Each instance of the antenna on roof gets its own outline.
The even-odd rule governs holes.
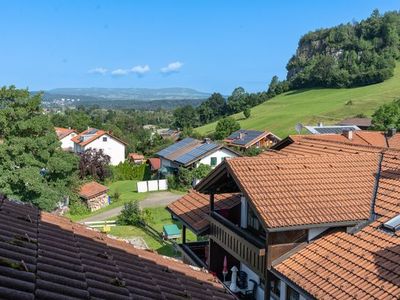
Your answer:
[[[297,123],[295,126],[295,129],[298,134],[301,134],[302,128],[303,130],[303,125],[301,123]]]

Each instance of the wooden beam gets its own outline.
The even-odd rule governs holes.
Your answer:
[[[186,227],[184,224],[182,227],[182,244],[185,244],[186,242]]]
[[[210,215],[213,211],[214,213],[214,201],[215,197],[214,193],[211,193],[210,196]]]

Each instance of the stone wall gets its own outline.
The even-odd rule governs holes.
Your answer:
[[[86,201],[90,211],[95,211],[99,209],[108,205],[108,195],[105,193],[96,197],[89,199]]]

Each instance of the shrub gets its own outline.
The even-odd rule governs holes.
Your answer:
[[[247,119],[251,116],[251,112],[250,108],[246,108],[243,112],[245,118]]]
[[[117,223],[123,225],[129,225],[138,226],[143,225],[144,220],[139,205],[137,201],[130,201],[132,202],[125,203],[123,209],[117,219]]]
[[[71,200],[69,206],[69,211],[71,215],[84,215],[90,213],[90,211],[86,204],[82,201],[79,199],[74,199],[76,200]]]
[[[120,164],[111,168],[112,172],[113,179],[114,181],[125,180],[145,180],[149,173],[147,169],[149,167],[145,164],[136,165],[129,162],[123,162],[125,163],[120,163]]]
[[[116,189],[112,197],[114,200],[118,200],[119,199],[121,195],[118,189]]]

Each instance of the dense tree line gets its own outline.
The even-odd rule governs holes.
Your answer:
[[[291,58],[287,65],[288,75],[287,77],[291,88],[322,87],[349,87],[365,85],[381,82],[392,76],[396,61],[400,56],[400,12],[389,12],[382,15],[376,9],[370,17],[363,21],[340,25],[332,28],[319,30],[308,33],[300,39],[296,55]]]
[[[71,200],[76,198],[76,192],[78,181],[78,157],[70,153],[65,152],[60,149],[60,145],[49,117],[43,113],[41,106],[41,94],[31,96],[27,90],[19,90],[12,87],[8,88],[4,87],[0,91],[0,192],[10,198],[31,203],[45,210],[52,210],[68,196]]]

